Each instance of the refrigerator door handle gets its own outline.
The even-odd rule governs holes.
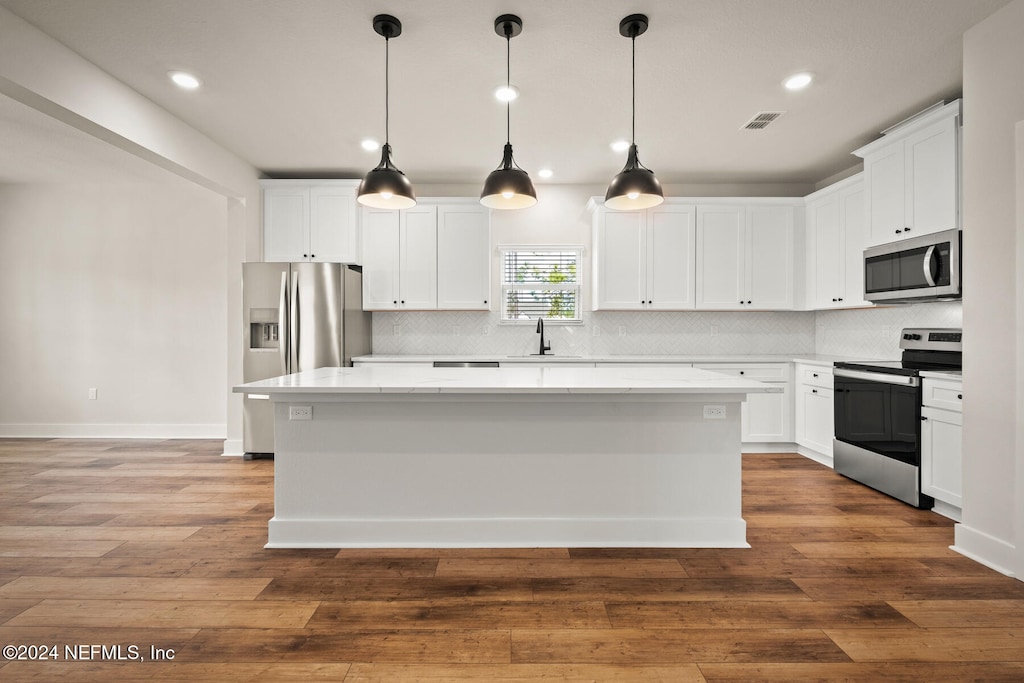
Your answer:
[[[293,270],[292,284],[291,311],[289,336],[290,342],[290,362],[289,373],[299,372],[301,369],[299,366],[300,326],[299,278],[297,270]]]
[[[280,334],[279,345],[279,350],[281,369],[281,374],[289,374],[289,348],[291,341],[291,337],[288,324],[289,317],[288,294],[287,288],[288,282],[288,272],[286,271],[281,274],[281,285],[280,289],[278,317]]]

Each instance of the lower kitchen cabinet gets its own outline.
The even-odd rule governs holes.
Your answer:
[[[790,363],[695,363],[693,367],[756,380],[776,385],[784,391],[780,393],[762,394],[751,394],[741,408],[742,442],[746,444],[775,443],[785,443],[792,442],[792,415],[793,395],[790,377]]]
[[[921,413],[921,449],[922,453],[921,482],[921,492],[936,498],[938,511],[940,502],[960,508],[962,504],[962,411],[960,405],[962,398],[962,383],[925,377],[923,381],[923,403]]]
[[[833,453],[834,424],[833,383],[832,368],[798,363],[796,367],[795,414],[795,441],[804,453],[826,464],[831,465]]]

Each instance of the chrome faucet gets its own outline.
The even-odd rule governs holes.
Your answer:
[[[536,332],[540,334],[539,353],[535,355],[546,355],[546,352],[551,350],[550,344],[545,345],[543,317],[538,317]]]

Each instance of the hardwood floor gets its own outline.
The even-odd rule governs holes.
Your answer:
[[[1000,575],[951,551],[953,522],[891,500],[795,454],[744,457],[744,509],[751,549],[265,550],[266,524],[273,511],[273,462],[220,457],[218,441],[0,440],[0,645],[57,647],[56,660],[0,662],[0,680],[147,681],[524,681],[528,680],[747,683],[755,681],[1024,681],[1024,583]],[[173,660],[151,661],[151,647],[173,652]]]

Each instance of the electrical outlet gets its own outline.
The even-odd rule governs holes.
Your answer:
[[[626,336],[626,327],[624,326],[619,326],[618,329],[618,334],[621,338],[621,336]]]
[[[400,325],[396,324],[392,326],[393,337],[394,336],[401,336],[401,330]]]
[[[489,326],[485,325],[484,325],[481,330],[481,334],[484,336],[488,336],[490,332],[490,330]]]
[[[88,400],[97,400],[98,396],[98,392],[97,388],[88,388]]]
[[[313,411],[312,406],[293,406],[289,406],[289,420],[297,421],[298,420],[312,420],[313,416]]]
[[[726,418],[726,407],[723,405],[703,405],[703,419],[722,419]]]
[[[719,329],[717,325],[710,325],[710,336],[717,336],[719,332]]]

